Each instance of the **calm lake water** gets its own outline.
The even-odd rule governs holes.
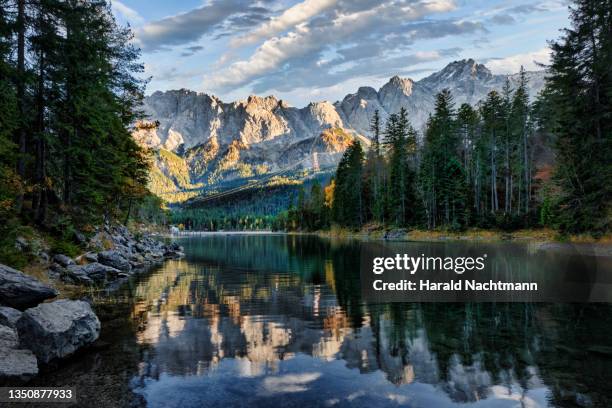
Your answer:
[[[359,242],[330,240],[309,236],[271,235],[219,235],[181,240],[187,255],[185,259],[170,261],[141,278],[126,285],[107,302],[97,307],[104,317],[102,340],[109,345],[75,360],[66,368],[42,378],[41,382],[61,384],[73,379],[81,391],[82,400],[115,401],[130,389],[137,397],[129,402],[154,407],[399,407],[543,407],[612,406],[612,307],[608,304],[488,304],[409,303],[367,304],[362,301],[359,274]],[[551,273],[573,265],[570,255],[543,253],[521,244],[426,243],[398,243],[407,251],[437,251],[484,250],[511,268],[549,268]]]

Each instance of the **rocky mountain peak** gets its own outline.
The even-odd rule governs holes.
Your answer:
[[[359,98],[367,100],[375,100],[378,98],[378,94],[376,90],[374,88],[367,86],[363,86],[358,88],[357,95]]]
[[[428,83],[432,83],[464,81],[486,81],[492,78],[493,75],[489,69],[485,66],[476,62],[475,60],[470,58],[452,62],[440,71],[429,76],[421,81]]]
[[[178,153],[176,160],[183,160],[194,182],[210,185],[239,178],[292,168],[298,165],[304,168],[334,167],[346,146],[345,134],[354,137],[371,136],[371,120],[375,112],[379,112],[383,124],[391,114],[405,108],[412,126],[421,131],[429,114],[434,110],[436,94],[446,88],[450,89],[457,107],[464,102],[474,105],[485,98],[492,89],[500,90],[508,79],[513,87],[518,80],[516,75],[494,75],[483,65],[471,58],[452,62],[438,72],[418,81],[394,76],[378,90],[364,85],[334,104],[327,101],[313,102],[304,107],[296,108],[273,96],[250,96],[242,100],[226,103],[215,96],[183,89],[164,92],[156,92],[145,98],[145,111],[149,120],[134,130],[134,138],[141,144],[154,149],[160,148]],[[540,72],[528,72],[529,91],[532,98],[544,85],[544,73]],[[161,167],[158,176],[165,174]]]
[[[404,95],[410,95],[412,92],[412,88],[414,83],[411,79],[407,78],[402,78],[396,75],[391,78],[387,84],[383,85],[379,92],[384,92],[390,88],[397,89],[401,90]]]

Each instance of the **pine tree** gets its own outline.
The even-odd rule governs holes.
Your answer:
[[[2,177],[18,191],[10,206],[13,214],[19,214],[23,223],[35,222],[44,225],[49,219],[68,219],[75,224],[100,221],[103,215],[131,217],[134,206],[150,194],[146,188],[149,164],[147,156],[131,138],[131,127],[140,114],[144,83],[134,76],[143,70],[138,60],[140,52],[131,45],[132,34],[129,29],[117,26],[107,1],[56,0],[12,1],[0,0],[0,91],[2,95],[0,142]],[[62,217],[48,217],[48,212],[62,213]],[[3,184],[2,193],[12,190]],[[59,231],[72,230],[61,227]]]
[[[529,213],[531,197],[531,167],[529,139],[530,131],[530,110],[529,99],[527,87],[527,80],[524,68],[522,66],[519,73],[519,83],[513,97],[510,114],[511,120],[511,140],[513,144],[513,152],[512,156],[513,168],[512,175],[517,181],[517,195],[513,194],[513,187],[511,186],[510,196],[512,200],[516,195],[516,211],[517,215]]]
[[[333,217],[335,222],[341,225],[356,227],[360,227],[363,223],[363,206],[362,187],[363,165],[363,151],[361,145],[358,141],[354,141],[346,150],[339,163],[335,178],[335,184],[332,208]]]
[[[481,115],[483,119],[483,137],[487,147],[488,168],[489,197],[490,213],[495,214],[499,209],[498,176],[500,149],[500,137],[505,133],[505,120],[504,101],[500,94],[496,91],[491,91],[484,102],[481,107]]]
[[[466,222],[468,208],[467,197],[464,190],[466,189],[465,174],[460,156],[461,146],[460,130],[456,121],[452,95],[446,88],[437,95],[434,115],[430,116],[427,124],[419,177],[421,194],[423,199],[429,228],[435,228],[442,225],[457,228],[464,226]]]
[[[477,111],[468,104],[464,102],[459,109],[457,116],[457,128],[460,135],[460,152],[461,160],[465,173],[466,183],[471,192],[471,197],[468,201],[472,203],[472,208],[475,216],[480,215],[479,208],[480,208],[479,201],[481,185],[480,184],[480,174],[482,159],[478,145],[480,133],[480,118]]]
[[[380,148],[381,125],[380,120],[379,111],[376,110],[372,119],[370,129],[373,135],[372,144],[367,153],[366,160],[364,167],[364,177],[366,193],[363,198],[367,200],[366,216],[371,214],[372,219],[383,224],[385,219],[384,214],[385,202],[384,198],[385,188],[385,163]]]
[[[387,148],[389,175],[386,204],[389,217],[397,226],[405,226],[413,223],[416,203],[416,196],[414,186],[415,175],[414,168],[415,162],[414,158],[416,151],[416,133],[409,122],[406,109],[402,107],[398,114],[392,114],[386,124],[384,142]]]
[[[605,1],[576,0],[570,10],[571,28],[565,30],[562,38],[551,43],[552,59],[547,80],[545,95],[554,119],[544,121],[554,126],[550,131],[556,138],[556,150],[557,158],[555,177],[562,191],[559,203],[560,223],[563,230],[569,232],[595,231],[600,232],[610,231],[612,208],[612,161],[612,106],[612,2]]]

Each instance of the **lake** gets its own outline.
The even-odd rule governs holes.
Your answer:
[[[156,407],[398,407],[545,407],[612,406],[612,308],[610,304],[476,303],[367,303],[362,300],[360,282],[360,242],[296,235],[225,235],[180,239],[187,257],[169,261],[123,287],[108,298],[96,294],[97,310],[103,320],[102,341],[98,348],[75,358],[59,370],[44,374],[36,381],[46,385],[75,383],[82,400],[110,406],[115,403]],[[574,266],[573,255],[538,251],[526,244],[431,243],[393,243],[414,253],[433,250],[438,252],[485,251],[509,269],[548,271],[553,274]]]

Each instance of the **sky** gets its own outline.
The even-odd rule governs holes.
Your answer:
[[[516,73],[522,64],[527,70],[540,69],[537,64],[549,62],[548,40],[559,38],[561,29],[569,25],[566,0],[312,0],[179,0],[112,0],[112,9],[120,24],[133,27],[135,44],[141,48],[146,77],[151,77],[146,93],[183,88],[216,95],[226,102],[243,99],[252,94],[273,95],[299,108],[313,101],[336,101],[364,86],[380,87],[395,75],[418,80],[456,60],[470,58],[486,65],[494,73]]]

